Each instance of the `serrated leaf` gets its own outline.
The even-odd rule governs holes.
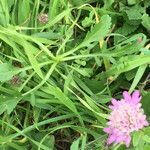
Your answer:
[[[127,23],[124,23],[122,27],[118,28],[115,32],[116,33],[118,33],[122,35],[126,36],[132,33],[137,30],[138,26],[139,25],[131,25]],[[119,42],[119,41],[123,40],[123,37],[121,37],[115,36],[114,39],[115,43]]]
[[[137,20],[141,19],[142,15],[143,8],[138,5],[136,5],[131,8],[125,11],[127,15],[129,20]]]

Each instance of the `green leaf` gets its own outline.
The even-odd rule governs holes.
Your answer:
[[[82,46],[86,46],[90,43],[96,41],[103,40],[104,37],[107,36],[108,33],[111,26],[111,17],[108,15],[103,15],[101,18],[99,23],[94,26],[91,32],[88,32],[87,36],[86,37],[82,43],[81,44]]]
[[[50,135],[46,136],[41,140],[42,144],[46,146],[51,150],[55,149],[54,148],[55,138],[53,135]],[[39,148],[40,150],[40,146],[39,144]]]
[[[104,7],[107,8],[111,7],[111,6],[114,2],[116,0],[105,0],[104,3]]]
[[[58,15],[51,19],[49,21],[45,26],[41,27],[44,31],[44,28],[48,28],[53,26],[58,22],[64,17],[68,15],[70,13],[71,9],[67,9],[62,12],[58,14]]]
[[[148,145],[144,145],[144,150],[150,150],[150,146]]]
[[[79,146],[80,138],[79,138],[73,142],[70,148],[70,150],[79,150]]]
[[[22,97],[18,96],[19,97],[15,96],[17,97],[7,96],[0,96],[0,114],[1,114],[5,111],[7,111],[8,114],[10,114],[16,106],[19,101],[20,101]]]
[[[10,142],[6,144],[10,147],[9,148],[13,149],[12,148],[16,150],[24,150],[28,147],[22,146],[21,146],[18,144],[13,142]],[[8,148],[8,150],[9,150],[9,149]]]
[[[133,5],[137,3],[137,0],[128,0],[128,5]]]
[[[118,62],[117,65],[112,66],[112,67],[106,72],[105,77],[107,73],[108,76],[112,75],[116,75],[116,76],[124,72],[130,71],[131,70],[135,68],[145,64],[150,63],[150,56],[140,55],[135,55],[130,58],[127,57],[127,60],[122,63]]]
[[[4,64],[0,64],[0,80],[1,82],[10,81],[8,80],[12,79],[13,76],[17,73],[12,66],[6,63],[2,63]]]
[[[115,31],[115,33],[118,33],[125,36],[129,35],[137,30],[137,29],[139,25],[132,25],[126,22],[122,25],[124,26],[122,26]],[[115,36],[114,39],[115,43],[119,43],[118,42],[123,40],[124,38],[125,37],[121,37]]]
[[[37,60],[35,56],[35,51],[39,50],[38,49],[29,43],[25,41],[21,41],[24,43],[23,47],[24,45],[24,49],[32,66],[33,66],[33,68],[38,75],[43,79],[43,75],[41,69]]]
[[[142,139],[146,142],[149,143],[150,143],[150,137],[148,135],[144,135]]]
[[[67,95],[64,94],[58,87],[54,87],[49,85],[48,89],[45,88],[44,91],[46,91],[46,92],[51,94],[55,96],[55,98],[56,98],[63,104],[73,112],[76,114],[78,114],[75,104],[71,101],[72,100],[68,98]]]
[[[8,4],[8,0],[1,0],[0,3],[0,25],[7,26],[9,22],[9,15]]]
[[[129,90],[129,91],[131,94],[139,82],[143,75],[147,67],[147,64],[143,64],[145,65],[142,65],[139,67],[134,79],[131,86]]]
[[[29,19],[30,13],[30,0],[22,0],[17,2],[19,3],[18,5],[19,9],[18,7],[18,22],[19,24],[23,24]]]
[[[31,142],[33,149],[40,150],[42,149],[43,150],[42,146],[43,148],[44,146],[44,150],[53,150],[54,146],[55,139],[53,135],[49,135],[49,133],[43,132],[38,132],[36,133],[34,132],[29,133],[31,134],[31,137],[34,138],[32,139],[36,141],[36,143],[33,142],[32,144]]]
[[[135,132],[133,135],[133,145],[134,147],[137,146],[143,135],[143,132],[141,131],[137,131],[139,132]]]
[[[85,18],[82,22],[82,26],[85,27],[90,27],[95,21],[94,22],[93,17],[94,13],[91,11],[89,15],[89,17],[85,17]]]
[[[92,91],[90,90],[82,80],[75,76],[74,77],[75,82],[77,82],[77,83],[80,87],[82,89],[90,95],[93,95]]]
[[[144,14],[142,17],[142,24],[146,29],[150,31],[150,18],[148,14]]]
[[[145,129],[144,127],[144,134],[150,136],[150,127],[146,127]]]
[[[95,79],[92,79],[92,80],[88,78],[86,78],[85,77],[84,82],[93,93],[97,93],[103,90],[104,90],[105,86],[106,87],[105,83],[107,82]]]
[[[59,10],[60,4],[61,4],[59,0],[51,0],[49,6],[49,18],[52,19],[58,15],[59,14]]]
[[[53,32],[54,31],[50,30],[47,32],[39,32],[31,35],[31,36],[39,38],[52,39],[60,39],[62,37],[61,34]]]
[[[142,106],[146,115],[150,115],[149,102],[150,92],[148,92],[145,96],[144,94],[142,100],[141,103],[142,101]]]
[[[70,67],[82,75],[86,77],[90,77],[93,72],[91,71],[94,71],[90,68],[79,68],[70,66]]]
[[[126,13],[128,17],[128,19],[134,21],[132,20],[137,20],[141,19],[143,11],[143,8],[141,6],[137,5],[134,5],[136,6],[133,6],[129,9],[125,10]],[[130,23],[130,22],[129,21],[129,23]]]

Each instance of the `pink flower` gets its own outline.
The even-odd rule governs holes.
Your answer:
[[[104,132],[108,133],[109,137],[108,136],[107,144],[116,143],[116,144],[121,143],[123,143],[127,146],[125,147],[129,147],[131,141],[131,137],[130,133],[134,131],[138,131],[138,130],[143,128],[144,126],[148,126],[148,123],[146,119],[146,115],[144,115],[144,112],[142,108],[141,107],[141,102],[140,104],[141,97],[139,91],[135,91],[132,95],[129,95],[128,92],[124,91],[123,93],[123,97],[125,97],[119,101],[115,100],[117,99],[112,99],[112,105],[108,106],[112,109],[112,111],[109,117],[109,122],[106,124],[110,127],[104,128]]]

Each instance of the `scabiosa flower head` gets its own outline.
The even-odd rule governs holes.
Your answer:
[[[48,21],[48,14],[44,13],[43,13],[39,15],[38,18],[39,22],[43,24],[46,24]]]
[[[107,123],[108,127],[106,128],[104,128],[104,132],[108,133],[109,137],[108,136],[107,144],[116,143],[116,144],[120,143],[124,143],[127,147],[129,147],[131,140],[131,132],[136,131],[143,128],[144,126],[148,126],[148,123],[146,119],[146,115],[144,115],[144,112],[142,108],[141,107],[141,102],[140,104],[141,97],[139,91],[135,91],[132,95],[129,95],[128,92],[124,91],[123,94],[123,99],[122,99],[119,101],[115,99],[112,99],[112,105],[109,106],[112,111],[109,117],[109,122]]]

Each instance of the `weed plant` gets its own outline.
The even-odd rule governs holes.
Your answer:
[[[100,150],[126,150],[127,148],[122,144],[106,146],[107,135],[103,130],[106,125],[108,117],[110,113],[109,105],[112,97],[120,99],[123,91],[125,90],[131,93],[136,89],[140,90],[142,97],[142,106],[149,122],[150,120],[150,87],[149,83],[150,75],[150,70],[149,66],[150,62],[150,41],[150,0],[0,0],[0,129],[0,150]],[[132,142],[128,150],[150,150],[150,128],[147,127],[142,130],[133,134]]]

